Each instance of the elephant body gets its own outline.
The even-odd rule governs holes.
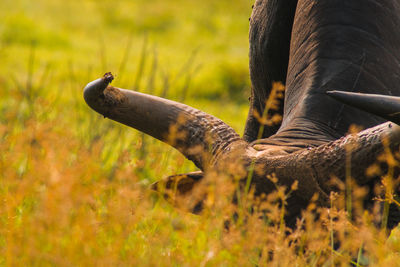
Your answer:
[[[369,185],[371,193],[376,184],[380,182],[380,176],[366,177],[365,171],[385,149],[381,139],[389,139],[389,149],[397,149],[400,142],[400,126],[385,122],[386,117],[398,124],[400,120],[396,114],[400,108],[399,99],[390,97],[383,102],[382,97],[364,94],[377,94],[389,96],[400,96],[400,29],[400,1],[394,0],[297,0],[256,0],[250,21],[250,76],[252,84],[249,113],[242,139],[234,130],[217,118],[185,105],[171,101],[109,86],[112,79],[110,74],[87,85],[84,91],[84,97],[89,106],[105,116],[140,130],[175,147],[206,173],[212,170],[225,171],[227,163],[243,164],[245,170],[254,165],[257,170],[252,177],[252,185],[258,194],[271,192],[275,187],[265,176],[275,173],[279,184],[289,187],[297,180],[300,188],[288,199],[287,221],[292,222],[307,205],[314,194],[318,192],[320,205],[328,205],[330,192],[338,189],[330,183],[330,177],[335,176],[344,181],[346,177],[346,158],[352,165],[351,177],[360,185]],[[265,110],[266,101],[273,91],[273,82],[280,82],[285,85],[284,100],[278,101],[275,110]],[[261,125],[260,114],[279,113],[283,118],[281,124]],[[349,127],[354,124],[366,129],[358,133],[348,134]],[[398,209],[394,208],[391,214],[390,226],[398,222]],[[194,183],[202,177],[200,172],[186,177]],[[352,150],[348,150],[349,143],[356,144]],[[394,112],[387,112],[387,106],[393,107]],[[177,136],[176,130],[185,133]],[[330,92],[337,89],[342,93]],[[188,191],[187,182],[184,191]],[[353,92],[362,94],[354,96]],[[372,194],[368,200],[372,202]],[[244,174],[243,179],[249,176]]]
[[[283,1],[262,0],[256,1],[250,24],[250,72],[254,94],[253,107],[258,108],[254,103],[265,103],[273,81],[280,81],[286,85],[286,90],[282,125],[276,130],[274,138],[287,140],[294,139],[304,139],[305,145],[315,146],[323,142],[329,142],[345,135],[352,124],[356,124],[366,129],[384,122],[382,118],[338,102],[324,93],[330,90],[338,90],[351,92],[372,93],[400,96],[400,64],[400,31],[396,25],[400,25],[400,2],[391,0],[377,1],[342,1],[338,0],[320,1],[298,1],[295,15],[293,11],[293,1]],[[293,25],[282,27],[273,34],[261,29],[268,29],[269,22],[266,18],[277,16],[268,12],[282,13],[281,8],[285,10],[286,14],[293,14]],[[290,49],[281,44],[286,42],[291,32]],[[251,136],[250,131],[255,127],[249,127],[243,136]],[[263,138],[272,135],[268,128]],[[274,23],[279,25],[284,24],[278,20]],[[278,43],[275,39],[282,40]],[[254,137],[247,140],[253,141]]]

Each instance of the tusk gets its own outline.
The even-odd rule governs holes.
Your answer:
[[[141,131],[154,137],[171,145],[181,152],[186,157],[194,162],[196,166],[203,170],[210,164],[214,164],[217,157],[229,147],[233,143],[237,141],[243,142],[235,131],[229,126],[222,121],[206,113],[186,105],[165,99],[128,90],[120,89],[108,85],[113,79],[112,73],[106,73],[103,77],[88,84],[84,89],[84,98],[88,105],[93,109],[104,116]]]
[[[366,94],[349,92],[341,91],[328,91],[327,94],[337,100],[349,105],[360,109],[372,114],[376,115],[400,125],[400,97],[382,95],[374,94]]]
[[[183,195],[192,190],[192,189],[194,185],[202,180],[204,176],[204,173],[200,171],[194,171],[196,172],[184,173],[186,174],[173,175],[156,182],[152,184],[151,189],[156,190],[154,191],[167,190],[173,190],[171,191],[177,190],[178,193]]]

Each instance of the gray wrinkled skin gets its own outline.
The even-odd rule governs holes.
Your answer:
[[[314,194],[318,193],[320,206],[328,205],[330,192],[339,190],[330,183],[330,177],[335,176],[344,181],[346,157],[351,155],[352,176],[359,185],[368,186],[371,192],[375,184],[380,182],[380,176],[366,178],[365,171],[384,150],[382,139],[389,140],[388,148],[397,151],[400,143],[400,126],[387,121],[383,117],[398,123],[393,116],[400,107],[398,99],[385,97],[385,103],[369,95],[365,98],[343,93],[326,93],[333,90],[392,96],[400,96],[400,2],[396,0],[297,0],[256,0],[250,20],[250,38],[249,64],[252,87],[249,112],[244,133],[242,138],[229,126],[217,118],[188,106],[164,99],[108,86],[112,79],[109,75],[87,85],[83,96],[91,108],[109,118],[144,132],[175,147],[204,172],[226,173],[230,175],[228,165],[242,166],[245,173],[235,174],[245,179],[250,165],[254,164],[256,171],[251,183],[257,194],[268,193],[275,188],[265,175],[275,173],[279,184],[289,187],[297,180],[299,184],[298,190],[293,193],[288,201],[286,220],[292,226],[295,219],[307,205]],[[271,92],[273,82],[281,82],[286,86],[284,101],[280,101],[277,110],[269,110],[268,114],[280,114],[284,117],[280,125],[265,126],[261,139],[257,140],[260,124],[254,113],[263,114],[265,103]],[[203,176],[200,171],[178,178],[171,176],[166,180],[169,187],[176,180],[179,190],[187,194]],[[398,209],[393,207],[390,214],[389,227],[393,227],[400,219]],[[366,129],[356,134],[348,134],[349,127],[354,124]],[[390,106],[390,114],[385,114],[385,106]],[[363,105],[363,99],[368,99],[368,105]],[[372,192],[366,202],[372,202]],[[179,181],[184,181],[184,185],[179,186]],[[349,153],[349,143],[353,148]]]

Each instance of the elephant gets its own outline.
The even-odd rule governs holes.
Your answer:
[[[186,105],[158,97],[110,86],[113,76],[110,72],[84,87],[84,99],[91,108],[106,117],[139,130],[174,147],[195,164],[201,171],[167,178],[165,184],[178,183],[176,177],[185,177],[185,184],[177,184],[180,191],[187,192],[207,173],[215,171],[221,173],[227,170],[226,163],[244,165],[241,179],[247,181],[252,167],[256,170],[251,175],[250,184],[257,194],[269,193],[276,188],[267,175],[275,174],[278,184],[289,188],[294,182],[298,181],[298,189],[289,196],[285,220],[292,225],[317,192],[319,206],[329,206],[330,192],[340,190],[330,182],[333,175],[344,182],[346,178],[346,162],[351,164],[351,176],[358,185],[372,188],[382,180],[379,174],[368,176],[364,173],[368,167],[376,162],[377,157],[388,149],[396,152],[400,144],[400,99],[395,96],[400,94],[400,0],[318,0],[256,0],[250,18],[249,43],[249,65],[251,85],[250,108],[242,137],[220,119]],[[274,92],[275,81],[284,84],[283,97],[276,100],[273,109],[266,109],[267,100]],[[388,226],[392,227],[400,221],[400,212],[398,207],[391,205]],[[260,118],[260,114],[282,116],[281,123],[267,124]],[[365,130],[348,133],[350,125],[358,125]],[[398,167],[394,166],[394,173],[398,174]],[[371,192],[368,196],[371,203],[373,197]]]

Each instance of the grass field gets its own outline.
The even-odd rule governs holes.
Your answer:
[[[112,1],[106,0],[57,1],[47,0],[1,0],[0,8],[0,266],[290,266],[348,266],[351,261],[360,265],[369,261],[371,266],[400,266],[400,233],[395,229],[388,240],[386,230],[375,227],[373,223],[378,217],[359,210],[359,220],[353,224],[349,222],[344,210],[336,208],[343,204],[340,196],[333,196],[331,209],[321,209],[311,204],[296,230],[288,230],[281,219],[283,210],[280,205],[286,197],[282,188],[270,196],[266,208],[270,211],[267,223],[245,209],[240,211],[241,217],[227,232],[223,226],[234,208],[221,192],[225,189],[215,185],[203,215],[196,216],[175,207],[148,189],[151,183],[166,176],[195,170],[195,166],[170,147],[136,131],[103,118],[94,112],[83,102],[82,89],[89,82],[109,71],[116,73],[115,86],[153,94],[186,103],[216,116],[230,124],[237,132],[242,133],[247,112],[247,98],[250,93],[248,70],[248,18],[251,13],[252,0],[227,1],[159,0]]]

